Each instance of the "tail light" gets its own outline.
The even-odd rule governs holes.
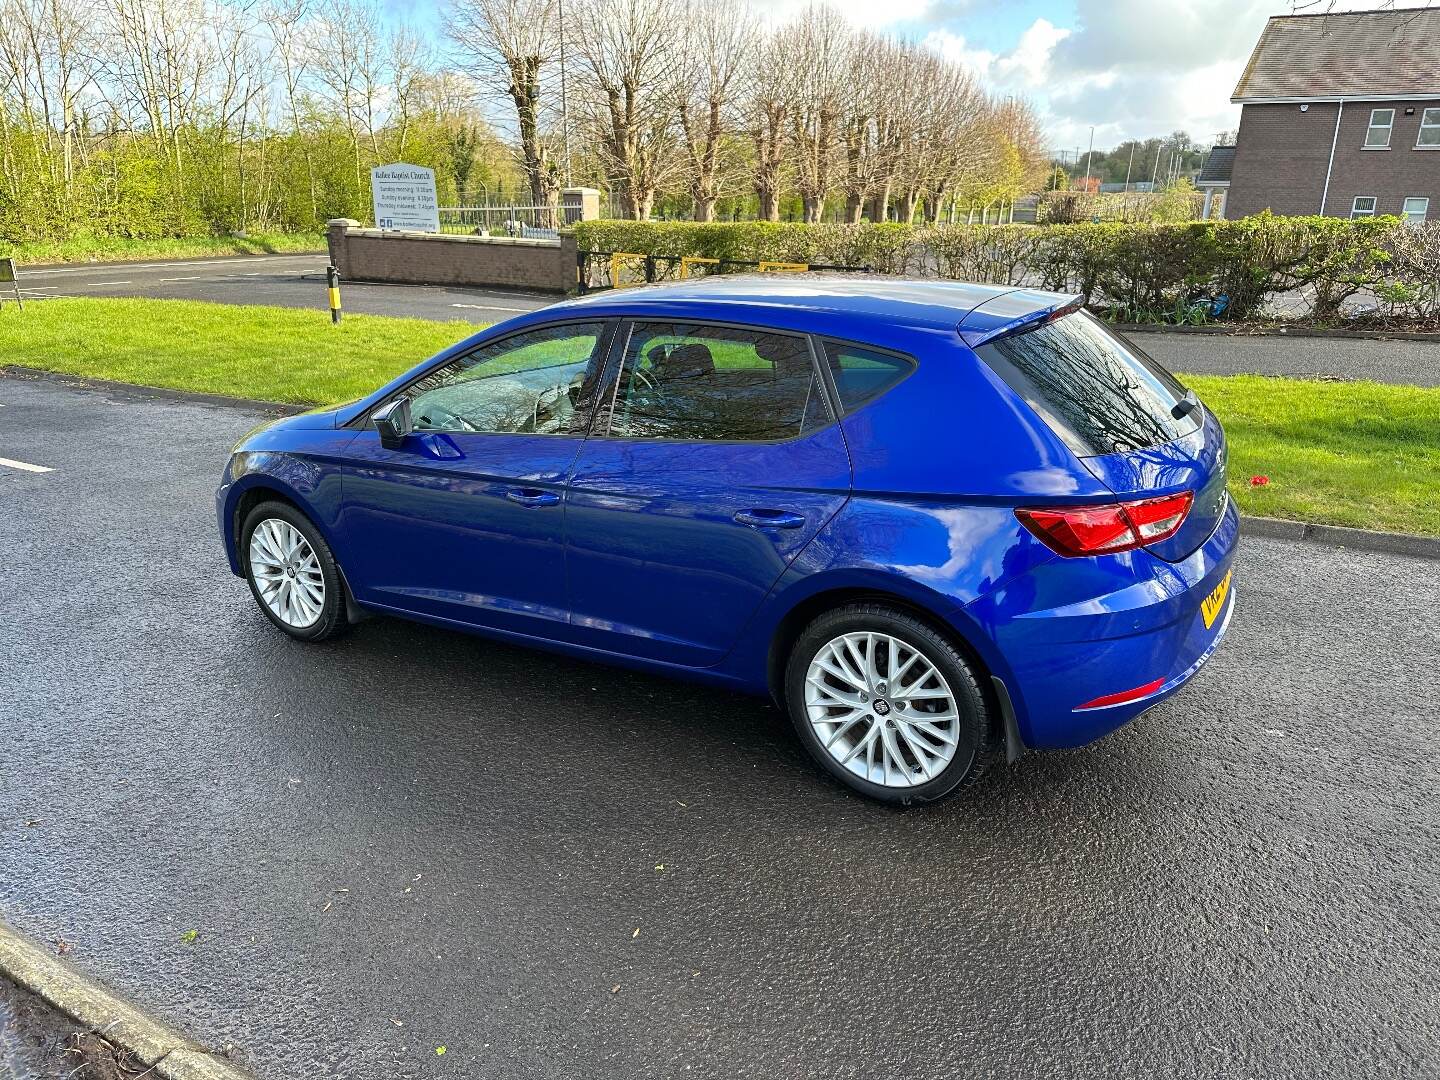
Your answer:
[[[1048,546],[1062,556],[1073,557],[1119,552],[1159,542],[1173,535],[1180,529],[1193,503],[1193,492],[1187,491],[1173,495],[1092,506],[1016,509],[1016,516],[1024,526]]]

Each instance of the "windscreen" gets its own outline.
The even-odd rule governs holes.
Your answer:
[[[1080,456],[1097,456],[1148,448],[1171,442],[1194,431],[1201,422],[1201,409],[1195,408],[1178,420],[1171,411],[1187,395],[1176,379],[1143,353],[1112,333],[1087,313],[1077,312],[1031,330],[980,345],[976,353]]]

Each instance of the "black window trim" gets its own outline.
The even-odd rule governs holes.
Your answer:
[[[495,338],[479,343],[467,350],[427,365],[416,375],[352,419],[343,428],[370,428],[372,414],[399,396],[406,394],[417,383],[443,367],[458,363],[480,351],[488,349],[524,335],[569,325],[601,325],[601,330],[597,340],[596,350],[602,358],[598,382],[602,387],[617,328],[624,319],[613,316],[591,317],[576,316],[526,325]],[[546,438],[562,438],[583,439],[589,436],[596,410],[592,410],[589,425],[584,432],[531,433],[527,432],[442,432],[447,435],[482,436],[531,436],[540,435]]]
[[[670,316],[662,314],[621,315],[620,324],[611,340],[597,401],[609,395],[606,430],[596,431],[593,423],[604,407],[597,407],[592,415],[588,437],[616,442],[640,442],[661,444],[779,446],[814,437],[836,426],[843,414],[837,409],[833,390],[816,348],[815,335],[802,331],[734,320]],[[636,324],[657,324],[674,326],[717,327],[803,339],[812,364],[812,377],[816,377],[821,390],[828,422],[789,438],[771,440],[666,438],[647,436],[616,436],[610,432],[624,360]]]

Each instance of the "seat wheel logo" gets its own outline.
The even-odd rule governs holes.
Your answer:
[[[877,699],[874,704],[874,710],[878,715],[885,716],[890,712],[890,706],[888,702],[883,699]]]

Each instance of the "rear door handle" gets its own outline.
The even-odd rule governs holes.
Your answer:
[[[508,490],[505,494],[506,498],[523,506],[534,507],[552,505],[559,502],[560,496],[556,493],[536,488],[518,488]]]
[[[803,515],[789,511],[767,508],[754,508],[738,512],[733,516],[736,523],[761,528],[781,528],[790,529],[803,527],[806,520]]]

